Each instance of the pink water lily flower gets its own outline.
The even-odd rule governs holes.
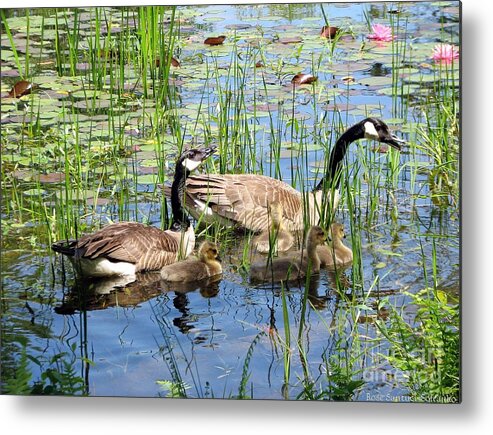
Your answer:
[[[374,24],[373,23],[372,28],[373,33],[368,35],[367,34],[367,38],[372,40],[379,41],[389,42],[393,40],[395,38],[392,34],[392,29],[389,27],[384,25],[378,24]]]
[[[448,64],[452,63],[454,60],[459,58],[459,49],[453,45],[447,44],[439,44],[434,47],[433,52],[432,59],[436,62],[442,62]]]

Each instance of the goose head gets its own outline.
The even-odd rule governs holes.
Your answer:
[[[381,120],[376,118],[365,118],[361,123],[363,130],[365,138],[374,140],[385,143],[389,145],[398,150],[401,150],[401,146],[407,143],[393,134],[387,124]]]
[[[351,126],[339,137],[332,150],[329,159],[329,166],[326,176],[319,182],[313,191],[318,191],[324,188],[326,181],[330,181],[329,186],[334,186],[338,188],[341,176],[340,172],[343,164],[343,160],[349,146],[353,142],[362,139],[370,139],[385,143],[398,150],[400,150],[405,141],[395,136],[385,122],[379,119],[369,117]]]
[[[216,147],[206,147],[208,148],[193,149],[187,150],[183,152],[177,164],[181,164],[186,171],[191,172],[195,170],[201,163],[216,151]]]

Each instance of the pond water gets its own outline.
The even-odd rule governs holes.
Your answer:
[[[459,296],[458,131],[443,119],[458,119],[459,62],[437,66],[431,58],[436,43],[459,44],[459,2],[373,3],[246,5],[163,8],[128,8],[8,10],[2,25],[2,95],[23,77],[38,86],[23,98],[2,98],[2,378],[7,383],[20,378],[20,366],[31,373],[30,380],[56,384],[55,394],[153,397],[175,395],[205,398],[303,399],[409,401],[407,375],[386,359],[393,347],[378,324],[398,315],[408,325],[418,325],[412,295],[434,286],[455,302]],[[167,207],[159,185],[169,182],[179,147],[186,145],[216,144],[220,152],[200,170],[265,173],[307,190],[314,186],[325,172],[328,150],[345,128],[367,116],[380,117],[409,144],[399,153],[365,140],[351,146],[347,158],[348,173],[336,219],[346,225],[348,245],[358,252],[356,264],[336,273],[324,270],[309,283],[249,285],[248,265],[252,260],[251,235],[214,227],[199,230],[199,239],[210,238],[220,245],[224,273],[220,280],[196,286],[170,286],[150,272],[134,282],[79,282],[69,263],[49,250],[54,240],[95,230],[110,221],[135,220],[165,228]],[[396,38],[388,43],[367,39],[370,24],[380,23],[391,27]],[[344,31],[335,43],[320,37],[325,18]],[[166,55],[169,46],[181,66],[155,67],[156,56]],[[299,72],[317,76],[316,83],[293,87],[290,79]],[[226,35],[224,44],[212,47],[202,44],[206,37]],[[157,40],[142,35],[156,31],[150,23],[158,23]],[[444,176],[441,168],[453,166]]]

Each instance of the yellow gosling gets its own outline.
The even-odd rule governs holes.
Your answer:
[[[198,258],[191,258],[163,267],[160,272],[162,279],[169,282],[184,282],[199,281],[222,273],[222,268],[218,254],[218,248],[214,243],[206,241],[200,245],[198,252]]]
[[[330,226],[329,235],[332,242],[328,245],[317,246],[317,252],[321,262],[321,266],[329,268],[342,267],[350,264],[353,260],[353,253],[351,249],[343,244],[343,240],[346,236],[344,229],[344,225],[339,223],[334,223]]]
[[[312,226],[309,231],[306,237],[306,249],[303,251],[297,251],[288,256],[280,257],[259,262],[252,264],[250,271],[250,277],[252,281],[286,281],[304,278],[308,272],[315,273],[319,272],[320,268],[320,260],[317,251],[317,247],[325,242],[326,236],[322,228],[318,226]]]

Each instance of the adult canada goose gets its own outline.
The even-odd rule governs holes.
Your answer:
[[[261,253],[278,252],[284,252],[290,249],[294,242],[294,238],[291,232],[286,230],[283,223],[283,210],[282,206],[279,202],[275,202],[268,205],[271,228],[266,229],[254,239],[254,245],[257,251]]]
[[[322,267],[334,268],[334,266],[339,267],[349,265],[353,260],[353,252],[349,247],[345,246],[342,239],[346,237],[343,224],[337,223],[333,223],[330,228],[329,235],[331,242],[329,246],[326,245],[318,246],[317,250],[321,263]]]
[[[222,268],[218,254],[218,248],[214,243],[206,241],[200,245],[197,254],[198,258],[189,258],[166,266],[161,269],[160,273],[163,280],[171,282],[184,282],[199,281],[222,273]]]
[[[52,245],[52,249],[69,257],[78,273],[85,277],[104,277],[118,275],[133,275],[138,272],[160,269],[164,266],[186,257],[191,253],[195,245],[195,236],[193,227],[182,205],[182,201],[186,178],[195,169],[208,157],[214,152],[216,148],[189,149],[181,155],[176,164],[174,179],[172,185],[171,203],[173,218],[171,229],[163,231],[155,227],[133,222],[118,222],[107,226],[94,233],[82,236],[79,240],[58,241]]]
[[[320,259],[317,252],[317,246],[322,245],[326,238],[325,233],[321,227],[317,226],[312,226],[309,230],[306,239],[306,246],[303,251],[299,251],[283,257],[279,257],[258,262],[251,265],[250,272],[250,277],[252,281],[287,281],[303,278],[307,275],[308,269],[312,273],[317,273],[320,269]]]
[[[325,190],[335,210],[339,201],[338,187],[340,182],[343,160],[349,145],[356,140],[366,138],[386,143],[399,150],[404,142],[392,134],[388,126],[381,120],[374,118],[367,118],[346,130],[337,141],[330,154],[328,171],[324,178],[320,181],[312,192],[303,194],[286,183],[267,176],[252,174],[203,174],[190,176],[187,180],[185,206],[196,219],[202,216],[203,223],[218,221],[227,226],[236,226],[258,232],[268,229],[268,205],[276,201],[283,206],[284,225],[288,231],[301,231],[304,227],[304,214],[311,224],[317,224],[320,216],[320,208]]]

